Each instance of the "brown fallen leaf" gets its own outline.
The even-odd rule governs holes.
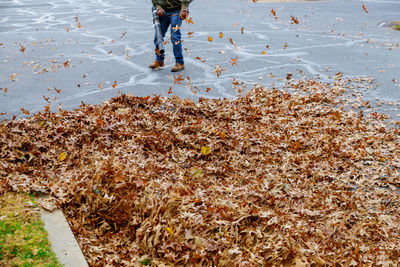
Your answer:
[[[270,12],[271,12],[275,19],[276,21],[278,19],[278,15],[277,17],[276,12],[274,9],[271,9]]]
[[[362,8],[366,14],[367,12],[368,14],[368,11],[365,5],[363,3]]]
[[[30,112],[27,110],[23,108],[20,108],[20,110],[21,110],[23,114],[28,115],[30,115]]]
[[[190,24],[194,24],[193,19],[191,16],[189,19],[188,17],[185,21],[186,23],[190,25]]]
[[[237,67],[237,63],[238,57],[234,58],[231,58],[231,62],[232,66],[236,65]]]
[[[49,212],[54,212],[57,208],[55,204],[54,204],[52,200],[48,199],[45,199],[40,198],[36,199],[36,204],[40,207]]]
[[[292,16],[291,17],[291,23],[294,24],[299,24],[299,21],[297,17],[296,18]]]
[[[176,77],[175,75],[173,76],[174,80],[174,84],[182,84],[183,79],[184,81],[183,74],[178,74]]]

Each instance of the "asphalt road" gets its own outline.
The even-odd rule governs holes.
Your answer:
[[[180,85],[169,70],[174,64],[171,45],[167,45],[167,67],[155,72],[147,68],[148,64],[154,60],[153,31],[151,12],[151,1],[133,0],[128,1],[102,0],[2,0],[0,6],[0,107],[1,119],[23,116],[21,108],[32,113],[40,111],[50,102],[53,110],[62,105],[63,110],[77,108],[82,102],[96,104],[122,93],[127,93],[140,96],[158,94],[165,96],[175,94],[184,98],[212,97],[237,97],[238,91],[232,88],[232,79],[246,82],[248,88],[254,83],[259,82],[269,87],[278,86],[284,82],[287,73],[292,73],[294,79],[308,77],[331,83],[332,76],[339,72],[348,77],[370,77],[376,80],[374,85],[360,90],[365,100],[376,99],[400,103],[400,32],[380,26],[385,21],[400,20],[400,1],[390,0],[351,1],[347,0],[315,1],[284,3],[266,3],[236,0],[194,0],[191,7],[192,24],[183,24],[183,31],[186,69],[182,73]],[[215,71],[218,64],[220,71]],[[277,17],[272,14],[272,8]]]

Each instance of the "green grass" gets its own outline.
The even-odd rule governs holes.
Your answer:
[[[35,201],[33,197],[21,194],[9,193],[0,196],[0,266],[42,266],[51,267],[62,266],[58,262],[54,253],[51,249],[50,244],[47,238],[47,233],[44,229],[39,213],[34,209]]]
[[[396,25],[394,28],[395,30],[399,30],[400,32],[400,25]]]

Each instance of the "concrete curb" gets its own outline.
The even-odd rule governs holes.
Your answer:
[[[51,244],[52,249],[56,255],[60,263],[67,267],[84,267],[88,266],[88,265],[78,244],[74,236],[64,215],[61,210],[56,210],[52,212],[48,212],[42,209],[41,214],[41,218],[44,224],[44,227],[48,234],[48,238]]]

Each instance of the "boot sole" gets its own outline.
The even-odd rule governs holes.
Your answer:
[[[183,69],[179,69],[175,70],[171,69],[171,72],[178,72],[184,70],[186,68],[181,68]]]

